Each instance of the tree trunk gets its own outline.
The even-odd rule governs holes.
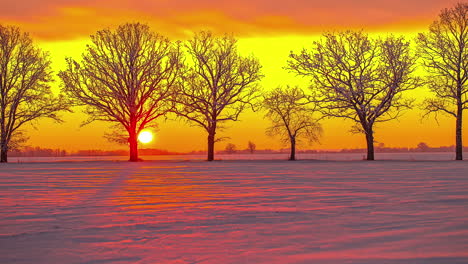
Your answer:
[[[0,163],[7,163],[8,161],[8,151],[6,147],[5,149],[2,145],[0,152],[1,152],[0,155]]]
[[[374,160],[374,144],[373,129],[371,128],[367,128],[369,129],[365,129],[366,138],[367,148],[367,160]]]
[[[289,160],[296,160],[295,153],[296,155],[296,142],[294,137],[292,137],[291,139],[290,137],[291,151]]]
[[[463,153],[462,134],[462,120],[463,108],[461,104],[458,105],[456,120],[456,160],[463,160]]]
[[[129,139],[130,153],[130,157],[129,161],[131,162],[135,162],[139,161],[138,154],[138,148],[137,135],[136,131],[131,131],[129,134]]]
[[[208,135],[208,154],[207,161],[213,161],[214,159],[214,149],[215,137],[215,133],[211,131],[210,131]]]
[[[7,163],[8,161],[8,145],[6,141],[6,137],[4,136],[2,136],[0,140],[0,163]]]

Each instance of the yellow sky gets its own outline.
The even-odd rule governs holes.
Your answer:
[[[265,89],[270,89],[278,85],[297,85],[307,86],[307,80],[289,73],[283,69],[290,51],[298,51],[304,47],[310,47],[311,42],[318,38],[323,29],[363,28],[373,35],[402,34],[411,41],[417,32],[425,31],[431,21],[435,19],[441,8],[451,6],[455,1],[435,0],[421,1],[370,1],[365,0],[353,1],[311,1],[301,0],[286,6],[283,1],[251,1],[225,2],[226,8],[218,2],[203,0],[194,5],[194,1],[139,1],[140,5],[132,4],[136,1],[100,1],[76,0],[72,1],[56,0],[46,0],[50,5],[35,6],[39,1],[27,0],[23,7],[8,1],[0,13],[0,23],[17,25],[31,33],[38,45],[51,53],[55,74],[63,67],[65,56],[79,57],[88,41],[88,36],[97,30],[126,22],[140,21],[149,24],[153,30],[169,36],[172,40],[188,38],[196,30],[209,29],[219,33],[224,32],[232,33],[239,38],[239,51],[244,54],[253,53],[261,62],[265,77],[260,84]],[[108,142],[102,137],[109,127],[108,123],[97,122],[81,128],[80,123],[87,118],[78,110],[74,113],[66,113],[62,115],[65,122],[60,125],[49,120],[40,120],[27,127],[29,138],[28,145],[71,150],[84,149],[118,149],[126,147]],[[439,124],[432,118],[421,120],[421,112],[417,109],[407,111],[399,120],[380,124],[375,130],[376,141],[392,147],[413,147],[420,142],[426,142],[431,146],[454,145],[454,118],[440,115]],[[248,140],[253,141],[259,149],[284,147],[277,138],[265,136],[265,130],[269,124],[263,112],[246,111],[237,122],[227,123],[228,128],[218,132],[218,136],[231,138],[217,144],[216,150],[224,149],[226,143],[235,143],[239,149],[246,148]],[[155,134],[155,140],[143,147],[167,149],[174,151],[206,150],[206,133],[200,128],[190,126],[182,120],[161,120],[159,130]],[[333,149],[365,147],[365,141],[363,135],[350,133],[351,122],[340,119],[327,119],[322,121],[324,132],[321,143],[307,148]],[[420,102],[428,93],[423,87],[409,93]],[[59,90],[58,83],[53,86],[55,90]],[[466,128],[463,135],[468,136]]]

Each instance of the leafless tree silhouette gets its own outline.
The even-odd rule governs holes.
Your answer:
[[[0,162],[8,162],[8,150],[12,148],[25,139],[23,132],[18,129],[25,124],[42,117],[50,118],[60,121],[56,112],[67,109],[67,104],[63,97],[59,96],[54,96],[49,85],[51,81],[51,72],[49,55],[33,45],[32,38],[26,33],[22,33],[17,27],[5,26],[0,25],[0,151]]]
[[[256,144],[251,141],[249,141],[248,144],[248,149],[251,154],[253,154],[255,152],[256,148]]]
[[[64,85],[64,89],[74,100],[76,104],[86,106],[85,111],[89,116],[87,123],[97,120],[115,122],[122,125],[128,133],[128,140],[130,151],[130,161],[139,161],[137,136],[144,128],[152,126],[157,118],[166,114],[172,107],[169,99],[174,91],[173,87],[180,68],[180,54],[179,45],[172,44],[167,38],[152,32],[148,26],[138,23],[121,25],[114,31],[107,29],[102,30],[91,36],[92,44],[88,45],[80,63],[71,58],[67,58],[67,69],[59,73]]]
[[[225,152],[228,154],[232,154],[236,153],[237,149],[236,145],[232,143],[228,143],[225,147]]]
[[[285,142],[289,142],[291,147],[290,160],[296,160],[296,145],[301,138],[305,139],[311,143],[318,141],[319,137],[322,133],[322,127],[313,116],[315,110],[309,106],[306,96],[302,90],[298,86],[292,87],[288,87],[284,88],[278,87],[271,91],[264,94],[263,106],[267,111],[266,117],[272,121],[272,126],[267,129],[267,134],[271,136],[280,135]]]
[[[438,19],[432,23],[427,33],[420,33],[417,38],[418,46],[418,53],[422,60],[426,70],[429,72],[428,81],[430,90],[434,93],[435,97],[426,99],[424,103],[424,108],[427,114],[436,113],[444,113],[455,117],[456,121],[456,160],[463,160],[463,154],[462,131],[463,110],[468,109],[468,3],[459,3],[450,9],[444,9],[440,14]]]
[[[384,39],[371,39],[361,31],[347,31],[338,33],[325,33],[322,40],[313,43],[313,50],[309,51],[305,49],[298,54],[291,52],[288,64],[289,69],[299,75],[311,77],[312,81],[312,92],[311,101],[320,104],[321,111],[325,116],[346,118],[356,122],[355,130],[365,134],[367,145],[367,160],[374,160],[374,123],[383,122],[397,118],[403,110],[411,107],[412,100],[402,98],[402,92],[416,88],[422,81],[417,77],[413,77],[415,66],[415,58],[410,52],[410,44],[401,37],[390,36]]]
[[[246,57],[239,55],[237,48],[237,40],[231,36],[215,37],[209,32],[199,32],[185,46],[190,59],[183,75],[180,79],[180,84],[178,92],[174,100],[177,104],[176,113],[190,122],[205,129],[208,134],[208,161],[212,161],[214,157],[214,145],[216,141],[216,130],[228,121],[237,121],[239,116],[258,94],[258,82],[262,77],[260,72],[261,66],[257,59],[252,56]]]
[[[429,150],[431,148],[427,145],[428,144],[424,142],[420,142],[419,144],[418,142],[417,149],[424,152],[425,152]]]

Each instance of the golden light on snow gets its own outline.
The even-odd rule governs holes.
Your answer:
[[[153,139],[153,134],[149,131],[144,131],[140,132],[140,133],[138,137],[138,139],[140,142],[145,144],[151,142]]]

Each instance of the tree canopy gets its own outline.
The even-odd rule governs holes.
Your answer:
[[[228,121],[237,121],[240,115],[252,102],[258,95],[258,81],[263,77],[259,61],[254,56],[241,56],[237,49],[237,41],[234,37],[227,35],[220,37],[213,36],[211,32],[202,31],[196,34],[194,38],[190,40],[185,44],[188,60],[183,74],[180,79],[178,92],[174,99],[177,104],[176,113],[190,122],[205,129],[208,134],[208,160],[214,160],[214,144],[216,140],[215,136],[218,128]]]
[[[427,81],[429,88],[434,96],[426,99],[424,103],[424,109],[427,114],[435,113],[433,114],[443,113],[455,117],[456,121],[456,160],[463,160],[462,128],[463,114],[463,110],[468,109],[468,3],[458,3],[452,8],[443,10],[439,16],[438,20],[434,21],[431,25],[428,32],[419,34],[417,39],[418,49],[418,55],[422,58],[422,63],[428,74]]]
[[[402,37],[389,36],[384,39],[372,39],[361,31],[344,31],[336,33],[325,33],[321,40],[314,42],[311,50],[304,49],[299,53],[291,52],[288,67],[293,73],[310,78],[312,91],[311,100],[319,105],[323,114],[330,117],[338,117],[352,120],[358,124],[357,130],[365,134],[368,147],[368,160],[374,160],[374,133],[373,128],[375,123],[388,121],[399,117],[402,111],[411,107],[411,101],[403,96],[403,92],[414,89],[421,84],[421,80],[413,75],[416,65],[416,59],[410,50],[410,43]]]
[[[120,25],[114,32],[109,29],[101,30],[91,37],[92,44],[88,44],[80,62],[67,57],[67,68],[59,73],[63,83],[64,91],[69,94],[76,104],[86,106],[85,111],[89,117],[87,123],[98,120],[118,123],[127,131],[130,148],[130,161],[138,161],[137,136],[144,128],[152,126],[157,118],[164,115],[172,109],[171,97],[174,91],[174,86],[180,67],[180,52],[178,44],[171,43],[167,38],[152,32],[147,25],[137,23]]]
[[[39,118],[51,118],[60,122],[57,112],[68,109],[68,102],[60,95],[56,96],[51,91],[50,86],[52,79],[52,71],[50,66],[51,62],[48,53],[43,51],[35,46],[29,34],[21,32],[18,27],[6,26],[0,25],[0,147],[1,151],[0,158],[0,162],[7,162],[8,158],[7,154],[9,149],[17,146],[17,144],[25,140],[24,133],[20,130],[23,125]]]

